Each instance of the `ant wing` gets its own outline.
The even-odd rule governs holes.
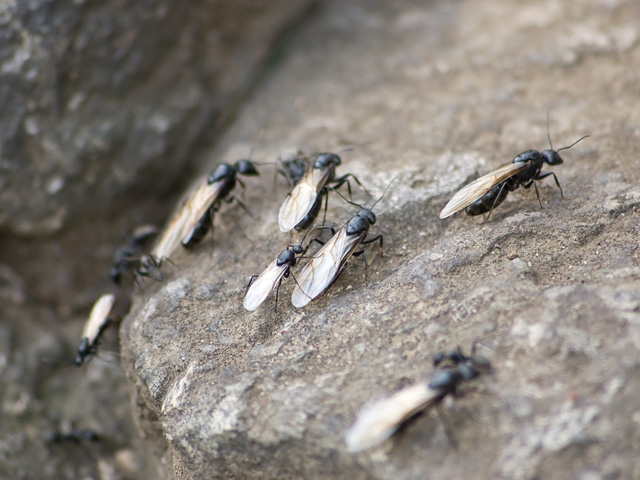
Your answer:
[[[116,297],[112,294],[104,294],[95,302],[88,319],[83,329],[82,338],[87,338],[91,346],[94,342],[104,328],[109,319],[109,316]]]
[[[297,281],[291,299],[293,305],[297,308],[302,308],[319,296],[334,282],[345,263],[363,239],[364,235],[353,235],[347,236],[347,228],[345,224],[316,254],[297,276]]]
[[[304,175],[286,198],[279,211],[279,227],[282,232],[287,232],[293,229],[309,212],[313,206],[319,193],[329,179],[332,170],[328,168],[322,169],[310,168]]]
[[[427,382],[420,382],[403,389],[389,397],[376,402],[362,409],[357,419],[345,435],[347,450],[351,452],[358,452],[372,447],[382,442],[391,436],[403,422],[418,412],[432,405],[442,397],[442,392],[429,388]]]
[[[249,311],[254,311],[264,302],[270,293],[276,286],[286,271],[289,266],[288,264],[278,265],[277,263],[278,259],[276,259],[259,275],[249,288],[244,299],[244,308]]]
[[[495,186],[501,182],[513,176],[522,170],[529,167],[528,162],[520,162],[516,163],[511,163],[504,165],[489,173],[477,179],[464,187],[454,195],[441,212],[439,217],[443,219],[448,217],[468,206],[473,202],[487,193]]]
[[[189,195],[178,212],[173,217],[154,246],[150,253],[154,257],[160,260],[165,258],[169,258],[184,238],[193,234],[193,230],[200,219],[217,199],[222,187],[222,182],[216,182],[209,184],[205,182]]]
[[[196,227],[200,220],[215,203],[218,199],[225,183],[226,179],[211,183],[205,183],[199,186],[190,199],[185,205],[183,210],[187,216],[184,226],[185,230],[182,240],[184,244],[188,243],[195,231]]]

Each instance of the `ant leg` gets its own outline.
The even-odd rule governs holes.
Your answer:
[[[328,190],[327,190],[324,192],[325,196],[325,205],[323,217],[323,226],[325,225],[326,221],[326,215],[328,207],[328,199],[329,195],[328,194]]]
[[[256,278],[260,275],[252,275],[246,287],[245,294],[247,293],[255,278]]]
[[[234,196],[230,197],[227,201],[227,203],[231,203],[234,199],[241,207],[252,219],[256,220],[256,219],[252,214],[248,208],[246,206],[241,200]]]
[[[215,251],[214,246],[214,238],[215,240],[214,231],[214,222],[215,210],[211,209],[209,210],[210,222],[210,227],[212,243],[211,256],[212,259]]]
[[[361,243],[364,245],[370,244],[376,241],[379,241],[380,252],[380,256],[384,258],[383,245],[383,238],[382,234],[372,238],[364,241]]]
[[[353,254],[354,257],[358,257],[361,255],[365,256],[364,257],[365,265],[365,284],[368,285],[368,262],[366,252],[364,249]]]
[[[334,180],[336,184],[334,188],[339,188],[342,184],[346,182],[348,183],[347,178],[350,177],[364,190],[366,194],[370,196],[371,195],[369,191],[362,184],[356,176],[350,173],[348,173]],[[349,188],[349,193],[351,193],[350,190],[350,185]]]
[[[504,189],[506,188],[507,183],[505,180],[502,185],[499,191],[494,200],[486,218],[486,219],[483,220],[482,224],[483,224],[488,221],[492,212],[492,211],[497,204],[498,199],[500,198],[502,194]]]
[[[279,291],[284,275],[280,278],[278,284],[276,288],[275,305],[274,310],[277,315],[277,308],[279,296]]]
[[[550,175],[554,177],[555,182],[561,193],[561,197],[564,199],[563,191],[561,186],[560,185],[557,177],[555,173],[553,172],[545,172],[544,174],[540,174],[534,179],[536,180],[540,180]]]
[[[544,209],[543,205],[542,205],[540,197],[539,192],[537,185],[537,183],[534,179],[533,183],[534,187],[539,203],[541,209]]]
[[[350,201],[352,201],[352,191],[350,183],[347,177],[351,174],[347,174],[334,181],[337,182],[331,187],[327,187],[334,191],[336,190],[346,183]]]
[[[291,272],[291,276],[298,287],[303,294],[310,299],[313,300],[313,297],[309,296],[304,290],[297,280],[293,272]]]

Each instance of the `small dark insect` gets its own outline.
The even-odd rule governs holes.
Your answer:
[[[333,190],[339,188],[346,183],[351,195],[350,177],[364,189],[358,179],[352,174],[346,174],[338,178],[334,177],[336,168],[342,162],[339,156],[333,153],[322,153],[314,156],[312,161],[305,161],[299,156],[289,160],[284,166],[285,176],[294,181],[295,185],[280,208],[279,215],[279,227],[282,232],[287,232],[295,228],[298,231],[304,230],[312,224],[319,214],[323,196],[325,199],[325,212],[327,207],[329,187]]]
[[[222,163],[209,175],[206,182],[201,183],[187,198],[167,226],[149,254],[142,257],[138,274],[142,276],[151,277],[157,280],[162,280],[162,276],[159,270],[164,260],[169,259],[180,243],[186,248],[192,248],[204,237],[213,224],[214,213],[219,209],[223,200],[229,203],[234,200],[246,211],[246,206],[237,198],[230,195],[237,182],[244,188],[244,184],[236,175],[259,175],[255,165],[249,160],[244,159],[237,162],[233,165]]]
[[[308,166],[307,156],[301,151],[299,151],[294,155],[289,156],[283,160],[279,160],[282,168],[277,170],[277,172],[284,176],[292,187],[303,177]]]
[[[455,365],[469,360],[469,357],[466,356],[458,346],[456,349],[449,352],[440,352],[433,357],[433,363],[434,367],[436,367],[443,363],[447,361]]]
[[[86,358],[96,352],[98,339],[109,323],[110,319],[110,315],[115,299],[114,294],[104,294],[96,301],[92,309],[89,317],[84,327],[80,344],[77,350],[77,356],[75,360],[76,365],[81,366]]]
[[[508,193],[516,190],[521,186],[528,190],[533,184],[541,209],[542,205],[536,182],[552,175],[564,199],[558,179],[554,172],[540,172],[545,162],[550,165],[558,165],[563,163],[563,159],[559,156],[559,152],[570,148],[588,136],[584,136],[569,146],[555,151],[552,146],[550,135],[548,134],[550,149],[541,152],[534,150],[528,150],[515,157],[512,163],[506,164],[468,184],[456,193],[440,213],[440,218],[445,219],[464,208],[468,215],[480,215],[488,212],[486,220],[490,217],[492,210],[506,199]]]
[[[229,196],[238,182],[244,189],[245,185],[238,176],[238,174],[253,176],[259,175],[254,163],[247,159],[237,161],[234,165],[224,163],[219,165],[209,176],[207,180],[208,187],[214,191],[208,199],[192,205],[194,212],[194,218],[198,218],[197,222],[187,233],[182,240],[182,245],[186,248],[191,248],[199,242],[206,234],[213,224],[213,219],[214,213],[218,211],[224,199],[228,204],[234,200],[247,212],[246,206],[237,197]]]
[[[87,441],[92,442],[99,441],[99,435],[93,431],[88,429],[75,429],[77,430],[72,430],[66,433],[63,433],[58,430],[56,430],[47,436],[47,441],[54,443],[71,442],[78,443]]]
[[[127,243],[117,249],[114,255],[114,264],[110,271],[110,278],[115,284],[120,284],[122,275],[129,271],[135,263],[139,261],[140,257],[140,252],[148,241],[152,239],[158,232],[158,228],[152,225],[142,225],[137,227],[130,233],[125,234]]]
[[[276,309],[277,307],[279,289],[283,278],[288,278],[291,274],[291,268],[296,265],[297,261],[307,250],[309,246],[303,247],[306,234],[298,245],[290,245],[278,255],[278,257],[259,275],[253,275],[250,279],[244,301],[244,308],[250,311],[254,311],[265,301],[272,290],[276,288]],[[308,233],[313,230],[313,228],[306,232]]]
[[[475,378],[490,367],[489,361],[479,356],[466,357],[459,349],[453,354],[438,354],[441,361],[447,359],[451,361],[453,365],[440,369],[434,373],[429,381],[422,381],[401,390],[389,397],[372,404],[361,411],[356,421],[346,433],[345,438],[348,452],[358,452],[372,447],[381,443],[395,433],[400,426],[419,412],[437,404],[448,395],[455,394],[460,384]]]
[[[376,224],[376,217],[372,210],[379,201],[383,198],[386,191],[393,182],[395,177],[389,184],[380,198],[368,209],[352,202],[348,202],[362,209],[355,215],[336,232],[311,259],[298,275],[296,285],[292,294],[292,304],[297,308],[302,308],[326,291],[335,281],[344,269],[348,260],[352,255],[357,256],[364,253],[365,257],[365,275],[367,266],[366,254],[364,250],[356,251],[359,246],[368,244],[378,241],[380,246],[380,255],[383,256],[383,235],[379,235],[365,241],[370,226]]]

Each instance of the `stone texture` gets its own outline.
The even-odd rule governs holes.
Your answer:
[[[117,327],[106,331],[98,357],[79,370],[72,363],[82,327],[94,300],[102,293],[114,289],[106,277],[115,248],[123,242],[122,233],[140,223],[163,219],[201,161],[198,150],[216,137],[238,107],[238,103],[270,67],[273,50],[290,28],[300,22],[314,2],[194,1],[187,6],[172,1],[75,1],[23,0],[0,2],[0,100],[3,106],[0,122],[0,479],[139,479],[162,478],[162,465],[157,465],[138,435],[131,414],[129,389],[119,364]],[[52,442],[56,428],[64,433],[74,429],[93,429],[101,439],[97,442]]]
[[[230,102],[237,101],[284,25],[300,14],[309,2],[237,2],[209,1],[189,2],[189,8],[172,1],[52,2],[48,0],[5,2],[0,9],[0,36],[4,42],[0,57],[1,101],[4,107],[0,132],[0,167],[2,174],[0,229],[11,234],[34,236],[50,234],[83,218],[111,215],[137,200],[141,191],[165,194],[174,188],[182,170],[192,166],[196,144],[218,123]]]
[[[299,312],[287,304],[292,282],[284,282],[277,314],[272,300],[252,315],[242,309],[242,300],[249,275],[259,273],[292,239],[278,232],[277,213],[287,187],[272,186],[268,166],[261,181],[249,180],[245,200],[258,220],[253,220],[236,207],[225,208],[216,218],[216,234],[191,253],[177,253],[164,284],[147,283],[122,328],[123,364],[134,388],[142,428],[159,445],[166,441],[166,462],[174,461],[173,478],[372,478],[389,479],[456,478],[632,478],[638,476],[640,307],[638,147],[640,112],[635,106],[639,82],[638,4],[630,1],[538,2],[431,1],[329,3],[290,45],[282,65],[261,86],[210,155],[210,166],[245,155],[250,144],[256,160],[269,161],[293,146],[312,151],[334,151],[353,143],[361,146],[344,154],[339,172],[356,173],[374,196],[353,195],[369,205],[395,175],[399,177],[376,209],[379,220],[370,233],[385,235],[385,257],[370,249],[369,284],[364,283],[362,262],[356,258],[327,294]],[[425,414],[382,446],[356,455],[347,453],[342,437],[363,404],[431,373],[430,355],[459,345],[468,350],[474,342],[495,365],[495,373],[477,381],[477,389],[445,402],[440,415]],[[514,192],[485,225],[461,213],[443,222],[436,217],[450,196],[466,182],[508,161],[523,150],[547,148],[545,108],[549,111],[549,129],[556,149],[590,133],[592,137],[562,153],[566,163],[554,168],[564,189],[564,201],[551,180],[541,183],[542,211],[531,189]],[[340,226],[355,210],[332,195],[327,220]]]

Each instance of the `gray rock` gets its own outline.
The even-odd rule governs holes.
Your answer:
[[[163,217],[201,162],[200,149],[218,135],[253,86],[272,66],[274,49],[314,4],[313,0],[264,2],[194,1],[187,5],[169,1],[77,1],[19,0],[0,4],[0,99],[3,108],[0,117],[0,419],[0,479],[138,479],[163,478],[163,474],[139,436],[131,415],[129,389],[119,364],[117,328],[107,329],[96,357],[79,369],[73,363],[80,333],[93,301],[101,294],[114,289],[106,277],[112,257],[125,229]],[[93,430],[99,437],[98,442],[60,440],[74,429]],[[180,302],[181,289],[176,287],[175,302]]]
[[[249,219],[237,206],[226,207],[217,215],[213,254],[209,238],[192,252],[178,252],[163,284],[146,283],[121,331],[123,366],[133,386],[139,426],[159,449],[171,478],[394,478],[635,478],[640,471],[636,445],[639,431],[640,268],[638,250],[638,119],[635,59],[638,55],[637,4],[631,1],[589,2],[578,10],[568,3],[494,2],[433,2],[419,7],[409,2],[342,2],[328,5],[292,44],[282,64],[264,83],[210,154],[211,165],[244,152],[249,138],[257,159],[270,160],[292,145],[312,151],[338,150],[347,144],[363,144],[345,154],[339,171],[356,173],[374,197],[353,190],[358,201],[370,205],[396,175],[400,176],[376,209],[379,218],[370,235],[385,234],[385,257],[369,249],[368,286],[358,258],[323,296],[301,311],[287,304],[293,282],[283,282],[277,313],[271,300],[252,315],[241,308],[248,276],[261,271],[292,239],[277,232],[277,212],[286,192],[282,182],[274,189],[266,166],[262,180],[248,179],[244,200],[258,220]],[[431,374],[431,354],[460,345],[468,351],[473,344],[494,363],[494,374],[482,377],[463,396],[444,401],[439,415],[429,411],[379,447],[357,454],[347,453],[343,436],[363,405]],[[462,213],[443,221],[436,217],[450,196],[468,181],[508,161],[524,149],[546,149],[545,107],[549,107],[550,131],[556,149],[586,134],[594,135],[563,154],[565,164],[554,168],[564,189],[564,201],[550,179],[540,184],[541,210],[532,189],[515,191],[484,225]],[[340,226],[355,210],[332,194],[327,219]]]
[[[190,2],[189,8],[171,1],[102,1],[99,7],[83,1],[54,4],[47,0],[25,2],[11,2],[2,8],[0,33],[4,45],[0,57],[1,100],[3,111],[0,133],[0,229],[11,234],[34,236],[51,234],[82,219],[109,216],[139,200],[140,192],[165,194],[175,188],[182,171],[194,165],[193,159],[198,143],[229,115],[229,108],[246,90],[285,25],[297,18],[311,2],[254,2],[250,4],[216,1]]]

